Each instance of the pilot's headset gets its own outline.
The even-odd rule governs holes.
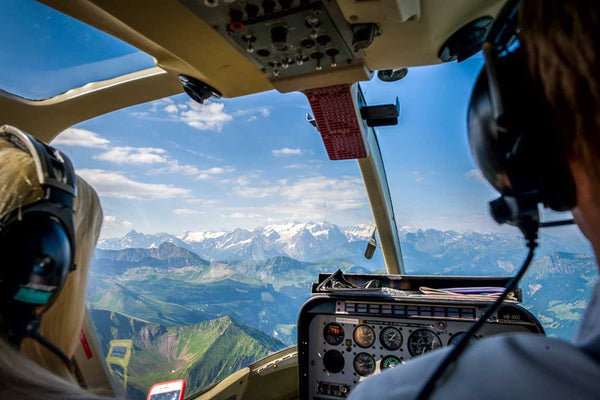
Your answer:
[[[573,222],[572,220],[555,223],[539,224],[538,203],[557,211],[566,211],[572,209],[576,202],[574,185],[565,153],[562,149],[555,116],[546,100],[540,79],[532,75],[528,68],[526,55],[518,38],[518,0],[509,0],[496,18],[483,46],[485,64],[474,86],[468,112],[468,127],[470,146],[475,159],[485,177],[502,196],[490,203],[490,210],[493,218],[499,223],[508,223],[537,234],[537,226],[554,226]]]
[[[55,301],[66,281],[68,273],[74,270],[75,244],[73,213],[73,204],[76,193],[76,177],[69,159],[61,152],[48,146],[16,128],[5,125],[0,127],[0,139],[7,141],[32,157],[40,185],[43,191],[43,197],[33,203],[21,205],[0,216],[0,327],[5,330],[11,343],[18,347],[23,337],[33,337],[39,341],[43,340],[37,332],[40,317]]]
[[[560,138],[550,106],[545,98],[540,80],[529,72],[526,56],[518,41],[518,0],[509,0],[498,15],[483,45],[485,64],[474,86],[468,112],[468,130],[470,146],[475,159],[485,177],[502,196],[490,203],[490,210],[493,218],[499,223],[508,223],[519,227],[525,237],[530,253],[517,273],[509,282],[504,291],[473,325],[465,333],[461,339],[447,354],[420,390],[417,400],[427,400],[435,389],[436,384],[452,364],[464,350],[473,336],[501,305],[509,293],[513,292],[533,259],[539,227],[561,225],[574,222],[572,220],[540,223],[538,207],[540,203],[556,211],[568,211],[576,205],[575,189],[565,152],[561,150]]]

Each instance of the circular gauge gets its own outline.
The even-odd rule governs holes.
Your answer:
[[[458,343],[462,338],[465,334],[465,332],[460,332],[458,333],[453,335],[450,339],[448,343],[448,345],[454,345]],[[474,336],[469,340],[476,340],[479,339],[475,336]]]
[[[398,329],[393,327],[387,327],[381,331],[380,336],[380,340],[383,347],[390,351],[394,351],[400,349],[401,345],[402,345],[403,339],[402,335]]]
[[[328,350],[323,356],[323,362],[324,366],[329,372],[333,373],[337,373],[341,372],[344,368],[345,362],[343,355],[339,351],[335,350]]]
[[[427,329],[420,329],[415,331],[409,336],[408,340],[407,345],[409,352],[413,357],[421,355],[433,350],[440,348],[442,345],[440,340],[438,336],[433,332]]]
[[[344,339],[344,330],[340,324],[334,323],[330,323],[325,326],[323,333],[324,338],[327,343],[331,345],[339,345]]]
[[[354,368],[357,373],[362,376],[366,376],[370,375],[375,372],[376,366],[375,360],[370,354],[364,353],[359,353],[354,359]]]
[[[375,341],[375,334],[372,328],[366,325],[359,325],[354,331],[353,337],[357,345],[363,348],[367,348],[372,346]]]
[[[380,365],[380,369],[382,370],[395,367],[396,366],[402,364],[402,362],[398,357],[391,355],[389,355],[384,357],[381,361]]]

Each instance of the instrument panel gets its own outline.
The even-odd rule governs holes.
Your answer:
[[[308,301],[301,311],[298,325],[299,345],[300,398],[317,400],[346,398],[355,386],[365,379],[386,369],[393,368],[411,359],[443,347],[456,344],[472,324],[485,310],[489,302],[438,301],[437,303],[421,299],[405,299],[383,300],[375,298],[341,299],[337,296],[317,296]],[[505,303],[491,320],[482,327],[473,340],[507,332],[543,334],[543,329],[533,315],[515,303]]]

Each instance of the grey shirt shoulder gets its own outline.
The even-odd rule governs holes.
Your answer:
[[[534,335],[520,334],[493,337],[475,342],[469,346],[455,364],[450,367],[451,373],[441,379],[431,399],[514,399],[596,399],[600,398],[600,366],[590,356],[574,345],[557,339]],[[416,398],[422,386],[449,350],[443,349],[418,358],[366,380],[358,385],[350,395],[350,400],[369,399],[386,400],[384,399],[407,400]]]

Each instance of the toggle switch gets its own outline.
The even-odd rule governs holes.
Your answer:
[[[326,51],[326,56],[327,54],[330,58],[330,63],[331,67],[337,67],[336,57],[339,53],[339,50],[335,49],[336,48],[331,48]]]
[[[316,60],[316,70],[319,71],[322,69],[321,62],[321,61],[324,56],[324,54],[320,52],[315,52],[311,54],[311,57]]]

